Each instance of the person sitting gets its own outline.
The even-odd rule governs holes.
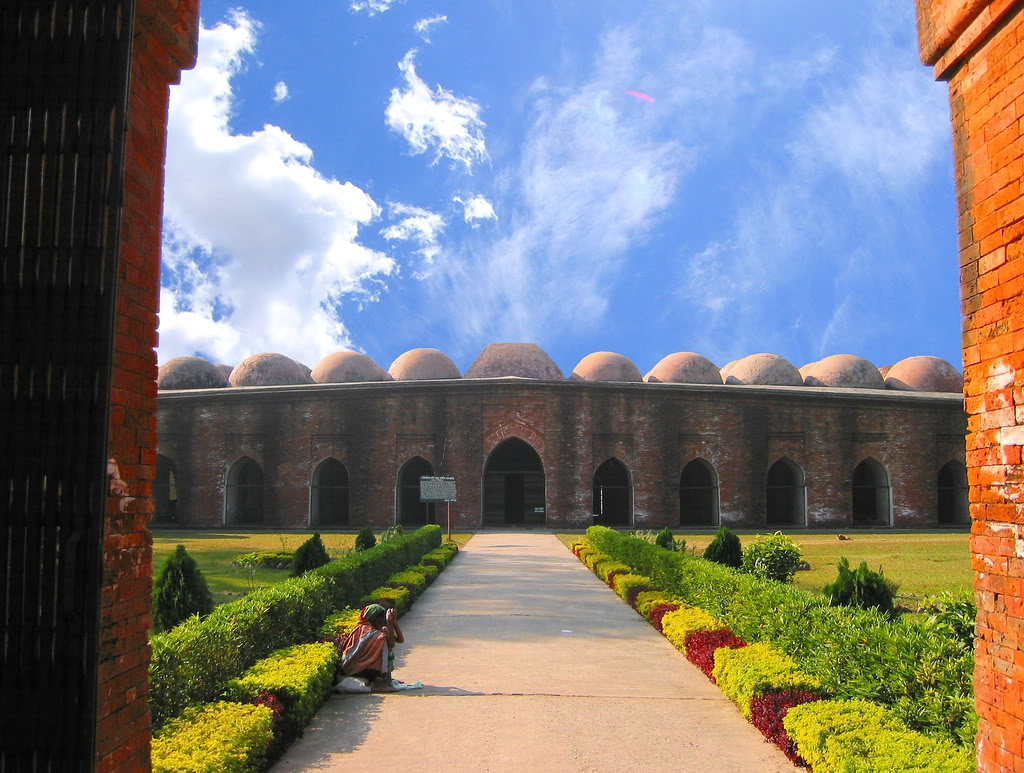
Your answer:
[[[370,604],[362,609],[359,622],[344,641],[341,662],[342,671],[345,676],[366,680],[372,689],[387,689],[391,687],[395,643],[405,642],[394,608],[386,608],[379,604]]]

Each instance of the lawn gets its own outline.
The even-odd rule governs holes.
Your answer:
[[[824,586],[835,579],[838,559],[844,555],[854,568],[863,560],[873,569],[882,569],[886,576],[899,583],[900,605],[914,610],[922,596],[971,587],[973,575],[968,548],[969,535],[965,532],[930,531],[898,532],[871,532],[850,530],[841,532],[795,531],[789,534],[800,546],[811,570],[797,573],[793,581],[797,587],[820,594]],[[713,533],[676,532],[676,538],[686,539],[687,549],[700,554],[713,538]],[[567,545],[582,535],[578,533],[557,535]],[[756,533],[738,531],[743,544],[753,540]],[[848,537],[846,541],[837,540],[838,532]]]
[[[231,567],[233,560],[240,554],[261,550],[296,550],[313,532],[275,532],[228,529],[215,531],[181,530],[169,531],[153,530],[153,558],[154,574],[158,571],[164,560],[179,544],[183,544],[190,555],[195,559],[208,583],[216,604],[227,602],[245,594],[250,590],[248,569]],[[332,558],[354,546],[356,531],[346,532],[321,532],[321,537]],[[268,586],[288,578],[289,570],[256,569],[254,580],[257,587]],[[462,547],[473,534],[452,532],[452,540]]]

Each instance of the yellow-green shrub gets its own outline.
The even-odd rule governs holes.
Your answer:
[[[613,586],[614,590],[618,596],[628,603],[630,602],[630,592],[633,591],[635,597],[638,588],[649,589],[654,588],[652,580],[648,577],[634,574],[627,573],[615,575],[613,579]]]
[[[610,560],[600,562],[596,567],[595,572],[600,579],[607,583],[609,574],[614,571],[625,573],[630,573],[630,567],[623,563]]]
[[[321,637],[331,639],[338,635],[346,635],[352,631],[358,623],[361,610],[359,609],[347,608],[336,612],[327,617],[319,631]]]
[[[363,607],[373,603],[380,603],[381,600],[389,600],[394,603],[397,615],[401,615],[408,609],[411,604],[412,598],[410,592],[405,588],[380,587],[365,595],[360,602]]]
[[[397,588],[406,588],[411,593],[413,598],[418,597],[425,588],[427,583],[425,575],[416,572],[408,571],[403,571],[391,575],[386,582],[386,586]]]
[[[818,680],[800,672],[796,661],[762,641],[739,649],[723,647],[714,652],[714,668],[712,674],[721,690],[739,705],[742,713],[748,719],[752,718],[750,704],[753,697],[772,690],[791,689],[820,691],[821,686]]]
[[[425,576],[427,585],[429,585],[437,576],[440,570],[439,566],[432,564],[418,564],[409,567],[407,571],[417,572]]]
[[[650,619],[651,610],[656,606],[671,604],[676,605],[680,607],[685,606],[682,601],[671,595],[659,590],[652,591],[642,591],[637,595],[636,604],[636,610],[646,619]]]
[[[685,641],[687,634],[696,631],[716,630],[725,627],[721,622],[702,609],[695,607],[686,607],[666,613],[662,620],[662,632],[676,648],[686,654]]]
[[[273,711],[269,707],[225,702],[217,702],[186,709],[182,715],[169,721],[153,735],[151,750],[151,765],[154,773],[246,773],[263,770],[267,750],[272,738]]]
[[[810,764],[815,773],[903,773],[927,771],[931,773],[968,773],[975,770],[974,749],[957,746],[948,741],[910,730],[882,705],[863,700],[845,701],[817,701],[790,708],[782,722],[788,737],[796,744],[798,753]]]
[[[571,552],[578,555],[581,549],[589,545],[589,541],[584,538],[576,540],[571,543],[570,548]]]
[[[593,571],[596,571],[596,566],[601,562],[606,562],[614,560],[606,554],[599,551],[591,551],[586,553],[584,560],[585,565]]]

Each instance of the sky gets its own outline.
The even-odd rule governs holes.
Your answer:
[[[311,366],[334,350],[363,351],[385,369],[402,353],[417,346],[441,349],[463,373],[490,342],[537,342],[567,374],[591,351],[618,351],[645,373],[670,352],[695,351],[721,365],[748,354],[773,351],[799,367],[834,353],[857,354],[882,367],[912,355],[939,355],[961,370],[955,197],[947,90],[918,59],[912,2],[882,0],[843,4],[796,0],[695,0],[638,4],[595,0],[446,2],[442,0],[256,0],[239,5],[203,0],[198,64],[170,89],[158,361],[193,353],[231,366],[252,353],[280,352]]]

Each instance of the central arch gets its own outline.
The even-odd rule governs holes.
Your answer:
[[[852,525],[863,526],[888,526],[891,522],[891,494],[888,475],[881,463],[869,456],[858,464],[853,473],[852,484]]]
[[[719,493],[717,476],[713,466],[707,461],[701,458],[695,458],[684,467],[680,476],[679,489],[679,525],[684,526],[709,526],[717,524],[719,516]]]
[[[806,493],[804,472],[798,464],[788,457],[783,457],[774,463],[768,471],[766,486],[766,525],[801,526],[806,524]]]
[[[516,437],[510,437],[498,445],[490,454],[485,464],[483,476],[483,522],[493,524],[542,524],[546,523],[545,476],[542,460],[531,445]]]
[[[951,460],[942,467],[938,474],[937,486],[938,524],[943,525],[963,525],[972,523],[969,508],[969,491],[966,466],[957,460]]]
[[[262,468],[252,459],[244,455],[230,468],[225,500],[225,524],[230,525],[262,525],[264,521],[264,477]]]
[[[432,464],[421,456],[415,456],[407,461],[399,472],[396,489],[396,524],[417,527],[435,523],[435,503],[420,502],[420,476],[434,476],[434,470]]]
[[[595,473],[593,479],[593,513],[596,524],[610,527],[631,525],[632,519],[633,493],[630,472],[621,461],[613,457],[600,464]]]
[[[346,467],[335,458],[329,457],[318,465],[312,477],[310,509],[310,522],[312,526],[347,526],[349,522],[350,501],[349,496],[349,476]]]

